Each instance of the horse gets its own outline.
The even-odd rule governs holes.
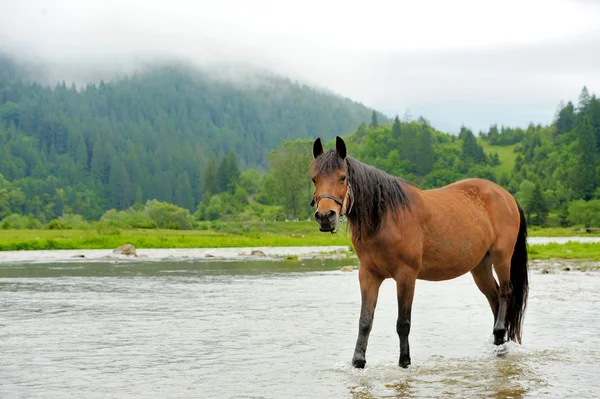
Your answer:
[[[396,326],[400,347],[399,366],[405,368],[411,364],[409,337],[411,325],[411,312],[416,280],[441,281],[453,279],[470,272],[476,285],[487,299],[494,318],[493,329],[494,345],[503,345],[507,340],[521,343],[523,318],[527,304],[528,290],[527,227],[523,210],[511,194],[503,188],[488,180],[477,178],[464,179],[439,188],[422,190],[415,185],[348,156],[345,142],[338,135],[335,148],[325,152],[320,137],[313,142],[313,159],[309,167],[315,189],[311,206],[316,205],[315,218],[321,232],[336,232],[342,217],[347,219],[353,247],[360,263],[358,273],[361,295],[361,305],[356,344],[352,362],[354,368],[364,368],[366,364],[366,350],[372,326],[380,286],[386,278],[395,279],[397,289],[398,315]],[[493,274],[493,269],[498,277],[498,283]]]

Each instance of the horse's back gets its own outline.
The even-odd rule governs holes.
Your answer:
[[[490,180],[471,178],[458,181],[440,188],[421,191],[423,210],[421,221],[423,229],[423,264],[420,278],[435,280],[453,278],[465,273],[477,266],[491,249],[497,246],[504,248],[514,247],[519,226],[518,206],[510,193]]]
[[[509,225],[516,229],[515,234],[518,232],[519,224],[519,212],[517,203],[513,196],[505,189],[497,184],[489,180],[478,178],[471,178],[458,181],[439,189],[443,191],[445,188],[449,192],[461,193],[475,203],[484,207],[489,218],[495,230],[502,230],[504,225]]]

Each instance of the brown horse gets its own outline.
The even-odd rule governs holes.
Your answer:
[[[320,138],[314,142],[311,169],[315,190],[313,202],[317,206],[315,217],[321,231],[335,232],[342,216],[347,217],[354,248],[360,261],[359,278],[362,300],[357,341],[353,358],[353,367],[362,368],[366,365],[365,355],[380,286],[385,278],[393,278],[397,285],[398,311],[397,328],[400,344],[399,366],[406,367],[411,363],[408,337],[410,332],[412,304],[416,279],[435,281],[450,280],[470,271],[477,286],[487,299],[494,317],[493,333],[495,346],[503,344],[506,339],[521,342],[521,328],[528,295],[528,281],[526,235],[526,225],[523,211],[511,194],[491,181],[480,179],[465,179],[437,189],[421,190],[406,182],[347,156],[345,142],[337,136],[335,150],[324,151]],[[493,276],[492,265],[500,283]]]

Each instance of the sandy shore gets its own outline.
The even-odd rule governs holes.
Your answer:
[[[278,260],[290,256],[295,256],[302,258],[319,256],[334,257],[346,256],[348,246],[328,246],[302,247],[263,247],[241,248],[210,248],[188,249],[137,249],[137,256],[128,256],[115,253],[111,249],[91,250],[44,250],[22,251],[0,251],[0,263],[47,263],[70,262],[148,262],[171,261],[216,261],[265,260]]]
[[[164,249],[151,249],[137,248],[137,256],[127,256],[114,253],[112,249],[90,250],[43,250],[21,251],[0,251],[0,263],[45,263],[68,262],[141,262],[164,261],[215,261],[279,260],[288,256],[293,256],[301,258],[311,258],[316,256],[335,257],[348,257],[349,246],[298,246],[296,247],[260,247],[232,248]],[[600,237],[531,237],[527,239],[530,244],[541,244],[556,243],[563,244],[570,241],[579,242],[600,242]],[[568,266],[557,266],[556,269],[565,268]]]

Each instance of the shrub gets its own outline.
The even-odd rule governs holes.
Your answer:
[[[87,230],[91,228],[90,223],[85,220],[81,215],[73,214],[66,214],[56,219],[52,220],[46,224],[45,228],[51,230],[69,230],[73,229],[80,230]]]
[[[575,224],[583,225],[586,227],[600,227],[600,199],[596,199],[587,202],[583,200],[579,200],[571,202],[568,207],[568,219],[570,223]]]
[[[103,226],[115,228],[121,228],[128,229],[132,228],[153,229],[157,228],[157,223],[144,213],[143,209],[141,210],[132,207],[124,211],[117,211],[113,209],[106,211],[99,221]]]
[[[39,229],[42,227],[42,223],[36,219],[32,214],[27,216],[16,214],[11,214],[2,220],[0,227],[7,230],[10,229]]]
[[[149,200],[146,204],[144,212],[150,219],[154,221],[159,228],[176,229],[180,229],[184,230],[191,229],[193,225],[193,218],[188,210],[166,202],[161,202],[154,200]]]

